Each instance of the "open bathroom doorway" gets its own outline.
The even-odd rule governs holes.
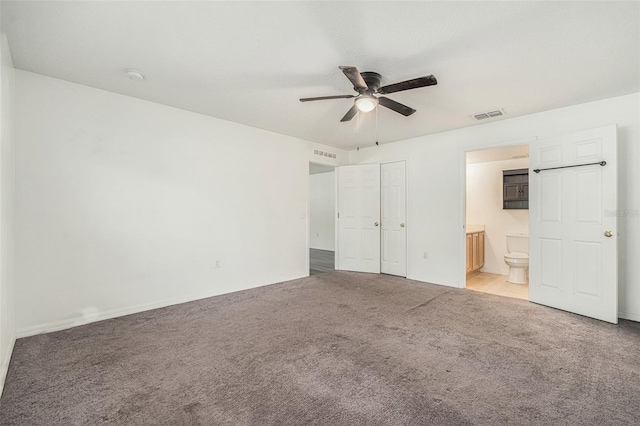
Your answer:
[[[321,164],[309,163],[309,217],[308,221],[309,227],[309,275],[315,275],[335,270],[336,202],[336,178],[335,167]]]
[[[529,224],[528,195],[529,145],[517,145],[466,152],[465,227],[466,268],[465,273],[467,289],[504,296],[528,300]]]

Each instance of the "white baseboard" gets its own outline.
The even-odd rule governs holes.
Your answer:
[[[272,283],[259,284],[252,286],[231,291],[222,292],[218,291],[195,295],[182,296],[177,298],[147,303],[100,312],[93,313],[62,320],[37,325],[18,329],[16,333],[17,338],[22,338],[71,328],[99,321],[137,313],[211,297],[250,289],[306,277],[306,275],[291,277],[284,277]]]
[[[6,378],[8,371],[11,358],[16,339],[15,334],[11,339],[5,354],[0,354],[2,357],[0,365],[0,397],[3,391]]]
[[[623,312],[619,312],[618,314],[619,318],[625,319],[633,321],[640,322],[640,314],[627,313]]]

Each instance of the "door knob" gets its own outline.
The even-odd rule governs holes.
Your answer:
[[[607,231],[604,232],[604,236],[607,237],[612,237],[613,234],[612,231],[607,230]]]
[[[376,222],[373,224],[377,227],[379,224],[380,223]]]
[[[406,224],[402,223],[401,222],[400,227],[405,227],[405,225]]]

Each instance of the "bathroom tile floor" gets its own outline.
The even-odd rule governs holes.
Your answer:
[[[528,288],[528,284],[515,284],[507,282],[508,275],[502,275],[486,273],[479,273],[467,278],[466,283],[466,288],[471,290],[509,297],[527,300],[529,299]]]

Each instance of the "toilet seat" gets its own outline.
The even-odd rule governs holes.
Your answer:
[[[512,252],[504,255],[504,258],[506,262],[512,265],[528,265],[529,261],[529,255],[526,253],[516,252]]]
[[[529,257],[530,256],[526,253],[516,252],[511,252],[504,255],[507,257],[515,259],[528,259]]]

